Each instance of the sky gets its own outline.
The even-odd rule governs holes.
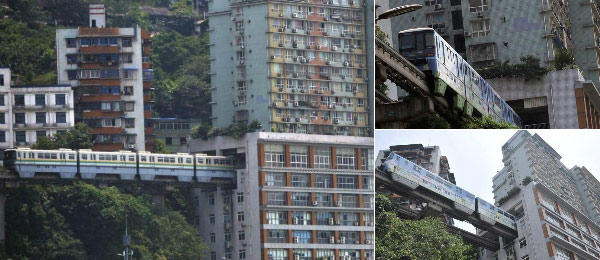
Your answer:
[[[485,200],[493,203],[492,178],[503,167],[501,147],[515,134],[517,130],[376,130],[375,137],[375,154],[384,149],[388,149],[391,145],[416,144],[427,146],[439,145],[442,155],[447,156],[451,172],[455,174],[457,185]],[[600,130],[554,130],[528,130],[532,135],[536,133],[542,137],[562,157],[561,161],[568,168],[575,166],[584,166],[600,181]],[[469,225],[457,224],[458,227],[474,232],[474,228]]]

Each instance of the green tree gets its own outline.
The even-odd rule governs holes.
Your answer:
[[[156,139],[155,142],[154,151],[153,151],[154,153],[165,154],[170,154],[171,152],[166,148],[166,144],[163,140],[159,139]]]
[[[446,224],[436,219],[430,218],[415,221],[399,219],[395,212],[396,205],[386,196],[382,194],[377,194],[376,199],[376,251],[377,259],[388,260],[415,260],[420,259],[437,260],[448,259],[459,260],[476,259],[476,250],[471,246],[463,242],[460,236],[449,233],[446,229]]]
[[[9,194],[6,204],[7,242],[7,255],[15,259],[116,259],[115,254],[122,251],[121,239],[124,233],[126,214],[128,218],[129,233],[132,239],[132,248],[137,259],[200,259],[206,254],[207,248],[196,229],[187,222],[182,214],[169,208],[157,208],[152,205],[150,196],[145,195],[137,196],[122,193],[114,187],[104,188],[97,188],[89,184],[77,182],[72,185],[64,186],[44,186],[32,185],[19,187],[14,194]]]
[[[555,55],[555,59],[554,64],[555,70],[559,71],[565,69],[572,69],[575,61],[571,52],[570,52],[566,49],[562,49]]]
[[[437,114],[428,114],[428,115],[421,117],[413,119],[407,122],[405,128],[410,129],[448,129],[452,127],[448,121]]]
[[[90,138],[90,128],[86,124],[82,123],[77,123],[74,128],[70,130],[65,133],[58,133],[51,137],[43,137],[39,139],[36,143],[32,145],[32,149],[51,150],[61,148],[67,148],[75,150],[82,149],[90,149],[93,145]]]
[[[196,16],[193,10],[191,3],[187,0],[180,0],[173,4],[172,8],[172,12],[174,16],[173,23],[173,28],[180,33],[186,35],[192,35],[194,31],[194,28],[196,20]]]

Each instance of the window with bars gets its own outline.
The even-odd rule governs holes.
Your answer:
[[[268,230],[268,242],[271,243],[288,243],[288,231],[286,230]]]
[[[315,177],[315,187],[318,188],[333,188],[332,179],[333,179],[332,175],[320,174],[316,174]]]
[[[267,205],[286,205],[286,197],[285,192],[278,192],[270,191],[268,192],[267,193]]]
[[[330,147],[327,147],[317,146],[315,147],[314,148],[314,168],[330,169],[331,152]]]
[[[279,173],[271,172],[267,172],[265,177],[266,181],[265,185],[268,186],[281,187],[286,186],[285,173]]]
[[[268,211],[267,214],[267,220],[268,224],[274,224],[278,225],[283,224],[288,224],[287,217],[288,216],[287,212],[277,211]]]
[[[285,164],[284,145],[269,144],[265,144],[265,166],[270,167],[284,167]]]
[[[337,168],[340,169],[355,169],[355,152],[353,148],[344,148],[338,147],[336,150]]]
[[[293,145],[291,146],[290,147],[290,167],[303,168],[307,168],[308,166],[308,150],[306,146],[299,146]]]
[[[337,188],[344,189],[357,189],[358,187],[357,176],[350,176],[338,175],[337,177],[338,179]]]

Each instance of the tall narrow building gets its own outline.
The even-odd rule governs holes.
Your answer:
[[[141,151],[153,149],[152,127],[146,127],[145,119],[152,118],[151,107],[152,100],[150,92],[153,78],[150,59],[150,38],[146,31],[139,27],[131,28],[107,27],[104,5],[90,5],[90,27],[82,27],[75,29],[57,29],[56,34],[57,56],[57,75],[59,84],[69,84],[75,89],[75,101],[76,121],[86,123],[92,130],[93,150],[115,150],[132,149]]]
[[[241,139],[221,136],[207,140],[195,139],[190,142],[189,151],[233,157],[236,163],[237,175],[235,187],[210,187],[194,190],[196,224],[209,247],[210,252],[205,259],[210,260],[221,259],[308,260],[317,259],[374,260],[374,208],[373,139],[368,137],[329,136],[301,134],[259,132],[247,134]]]
[[[584,167],[567,168],[560,162],[561,156],[537,134],[532,135],[526,131],[518,131],[502,148],[504,167],[493,179],[493,190],[496,203],[503,209],[517,217],[518,237],[512,241],[501,240],[501,249],[495,252],[480,250],[480,259],[579,259],[600,259],[600,224],[598,211],[600,207],[599,196],[600,182]]]
[[[367,54],[372,52],[372,39],[366,36],[373,31],[373,20],[366,16],[372,16],[373,0],[317,0],[295,1],[254,1],[236,0],[232,1],[212,1],[208,3],[210,40],[213,125],[221,128],[237,121],[246,122],[256,120],[262,124],[262,131],[275,132],[357,136],[371,136],[372,124],[369,109],[371,99],[373,78],[368,70],[373,62]]]

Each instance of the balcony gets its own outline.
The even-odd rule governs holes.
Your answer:
[[[119,36],[119,28],[115,27],[99,28],[81,27],[80,29],[79,27],[78,37],[93,36]]]
[[[113,53],[117,54],[120,53],[120,48],[117,44],[117,46],[111,45],[97,45],[93,46],[81,46],[78,51],[82,54],[98,54],[109,53]]]

